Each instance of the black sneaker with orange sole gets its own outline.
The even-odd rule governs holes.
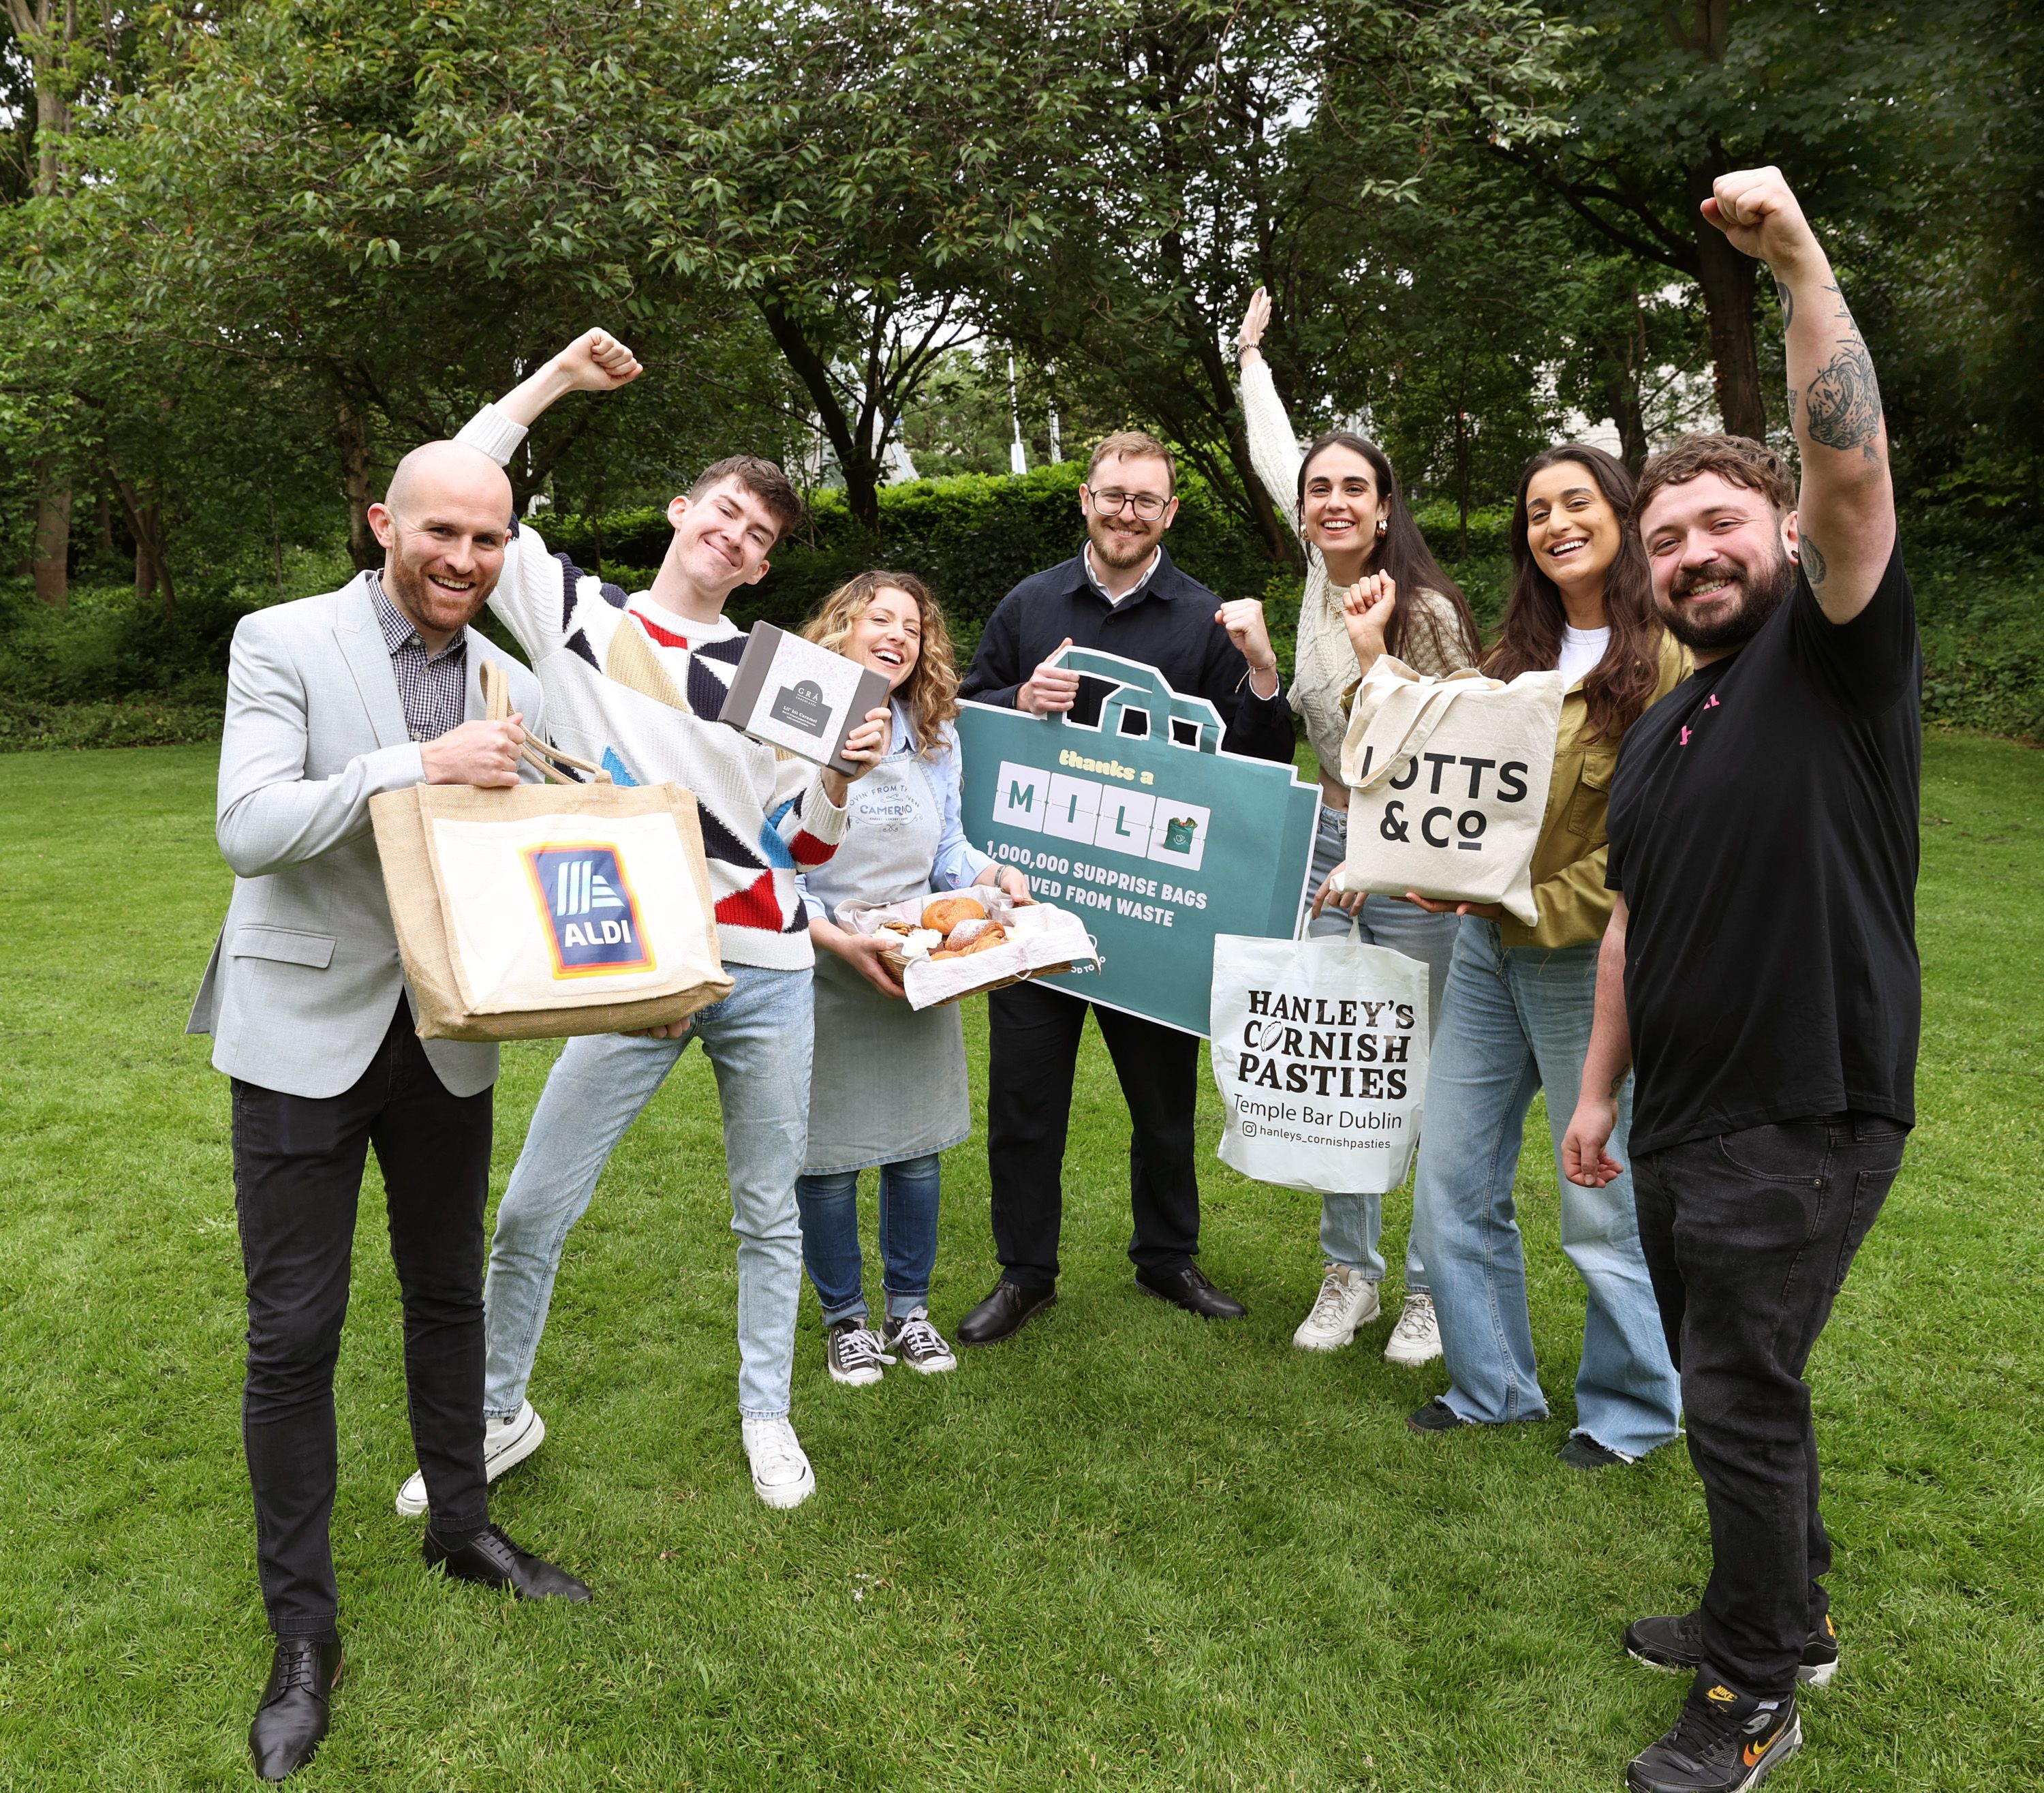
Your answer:
[[[1741,1694],[1708,1676],[1699,1676],[1674,1728],[1633,1759],[1626,1769],[1626,1786],[1635,1793],[1746,1793],[1759,1786],[1801,1745],[1801,1736],[1795,1694],[1765,1700]]]
[[[1646,1665],[1668,1672],[1695,1672],[1703,1662],[1701,1615],[1698,1610],[1684,1614],[1643,1618],[1627,1626],[1623,1643],[1628,1654]],[[1827,1685],[1836,1672],[1840,1655],[1836,1629],[1828,1612],[1805,1642],[1797,1672],[1800,1683],[1820,1687]]]

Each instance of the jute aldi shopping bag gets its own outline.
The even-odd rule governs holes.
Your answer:
[[[1420,960],[1361,941],[1353,927],[1349,936],[1290,941],[1228,935],[1216,940],[1211,1000],[1211,1065],[1226,1109],[1220,1158],[1259,1181],[1321,1193],[1385,1193],[1404,1179],[1420,1128],[1427,1083],[1429,1031],[1427,969]]]
[[[1525,672],[1506,684],[1469,669],[1443,679],[1424,676],[1389,655],[1381,657],[1358,688],[1343,746],[1341,771],[1351,791],[1347,858],[1335,888],[1401,895],[1408,891],[1442,901],[1496,903],[1529,926],[1539,920],[1530,879],[1553,769],[1564,687],[1559,671]]]
[[[371,817],[404,968],[419,1011],[421,1037],[474,1041],[543,1038],[638,1030],[681,1021],[728,994],[733,984],[721,967],[696,799],[678,784],[619,787],[600,769],[529,739],[524,756],[555,782],[497,789],[423,784],[371,798]],[[482,680],[491,717],[509,714],[502,673],[486,663]],[[591,774],[589,784],[566,781],[549,760]]]

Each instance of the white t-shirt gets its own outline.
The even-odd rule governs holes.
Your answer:
[[[1610,633],[1608,626],[1591,630],[1581,630],[1566,625],[1558,668],[1563,677],[1565,691],[1597,665],[1607,649]]]

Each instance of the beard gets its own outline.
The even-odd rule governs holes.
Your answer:
[[[452,633],[463,628],[480,610],[495,582],[478,571],[471,575],[474,582],[466,602],[456,602],[451,594],[436,590],[426,576],[426,564],[411,560],[401,548],[389,556],[382,575],[386,593],[416,626],[422,622],[430,629]]]
[[[1778,610],[1794,588],[1797,569],[1777,540],[1771,560],[1758,569],[1736,568],[1719,613],[1708,618],[1697,616],[1683,600],[1688,593],[1723,578],[1723,572],[1677,570],[1667,598],[1655,595],[1655,607],[1662,621],[1677,641],[1694,651],[1727,653],[1744,647]]]
[[[1103,524],[1088,531],[1094,556],[1102,564],[1120,571],[1146,563],[1155,550],[1162,530],[1147,525],[1141,537],[1122,538]]]

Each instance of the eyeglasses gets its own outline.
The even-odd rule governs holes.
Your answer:
[[[1155,521],[1162,516],[1170,500],[1149,493],[1131,493],[1117,491],[1089,491],[1087,499],[1095,514],[1112,518],[1119,515],[1125,507],[1132,509],[1136,518],[1145,521]]]

